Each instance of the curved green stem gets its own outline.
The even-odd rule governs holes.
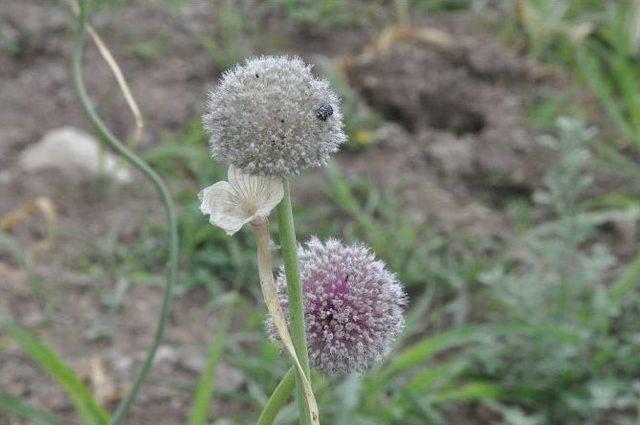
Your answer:
[[[140,369],[134,379],[131,389],[118,407],[110,423],[114,425],[120,425],[136,396],[151,366],[157,350],[164,336],[164,330],[171,306],[174,280],[175,282],[178,258],[178,237],[176,215],[172,199],[166,187],[158,174],[141,159],[132,152],[113,135],[100,118],[91,104],[83,82],[82,63],[87,14],[87,0],[81,0],[78,24],[73,56],[73,78],[77,95],[87,117],[94,127],[101,139],[130,163],[144,174],[154,186],[162,201],[167,219],[169,231],[168,236],[168,259],[166,269],[166,282],[160,315],[152,344]]]
[[[297,247],[293,217],[289,183],[287,179],[283,177],[284,196],[277,209],[277,217],[279,238],[282,250],[288,293],[290,321],[292,339],[298,356],[306,375],[310,379],[309,361],[307,347],[305,328],[303,297],[303,290],[300,275],[297,252]],[[300,415],[300,424],[305,425],[309,424],[309,416],[301,378],[296,373],[296,397]]]
[[[285,405],[295,385],[295,367],[292,367],[282,379],[266,403],[256,425],[272,425],[279,412]]]

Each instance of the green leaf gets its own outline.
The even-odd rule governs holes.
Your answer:
[[[467,326],[458,328],[436,335],[428,337],[406,349],[394,357],[390,364],[381,372],[379,380],[383,381],[398,373],[417,365],[423,364],[442,351],[474,342],[509,334],[547,334],[556,336],[559,340],[570,341],[581,341],[582,335],[575,330],[558,327],[539,326],[524,324],[507,324],[505,325]]]
[[[8,394],[0,394],[0,411],[12,412],[27,420],[34,425],[58,425],[59,423],[55,417],[47,413],[26,404],[16,397]]]
[[[34,266],[29,257],[15,240],[7,234],[3,232],[0,232],[0,247],[5,246],[14,256],[27,273],[27,278],[31,285],[35,297],[45,310],[45,315],[48,317],[50,313],[48,304],[44,292],[44,285],[42,279],[38,274]]]
[[[375,222],[368,213],[363,210],[348,181],[334,164],[329,164],[326,169],[329,185],[329,194],[334,202],[351,215],[359,226],[364,230],[373,246],[375,252],[383,252],[383,247],[386,241]]]
[[[622,52],[616,52],[610,60],[610,66],[615,77],[613,80],[616,84],[625,106],[627,107],[627,112],[626,117],[630,127],[636,137],[633,142],[639,143],[637,137],[640,130],[640,101],[637,82],[637,77],[635,71],[635,67]]]
[[[43,368],[48,371],[70,397],[78,414],[85,425],[106,425],[109,420],[109,415],[105,409],[95,400],[89,390],[73,371],[70,367],[65,364],[55,352],[32,336],[25,330],[13,322],[4,322],[3,327],[14,340],[19,343],[29,356]]]
[[[428,365],[426,369],[413,375],[405,385],[405,389],[413,393],[422,393],[426,391],[431,390],[435,387],[441,387],[449,384],[452,380],[457,378],[465,369],[470,362],[465,358],[458,356],[454,358],[434,365]]]
[[[277,386],[265,405],[261,414],[256,424],[259,425],[272,425],[281,409],[283,408],[294,388],[295,384],[295,368],[291,367],[287,373],[282,379],[281,381]]]
[[[222,319],[222,322],[215,333],[210,345],[205,369],[201,376],[196,389],[193,405],[190,412],[189,421],[189,425],[205,425],[207,424],[214,387],[214,379],[217,368],[223,353],[226,340],[226,336],[231,314],[231,304],[226,309]]]
[[[482,400],[490,400],[499,398],[503,392],[498,385],[486,382],[471,382],[458,387],[445,389],[429,396],[428,400],[433,404],[440,404],[456,402],[466,402]]]
[[[611,118],[616,124],[620,132],[628,139],[637,142],[636,135],[630,125],[625,118],[613,95],[611,85],[607,79],[603,74],[602,66],[596,53],[592,53],[588,48],[582,48],[578,50],[576,57],[578,68],[589,87],[593,92]]]
[[[470,326],[459,328],[426,338],[412,346],[411,346],[395,356],[389,366],[382,371],[380,379],[384,380],[398,372],[403,371],[413,366],[425,363],[438,353],[447,349],[466,344],[470,342],[486,338],[490,333],[488,327],[483,327]]]
[[[640,284],[640,256],[637,256],[625,271],[623,275],[611,286],[610,292],[610,296],[613,303],[619,303],[627,293]]]
[[[335,408],[335,422],[341,424],[354,423],[354,418],[357,414],[357,408],[359,404],[363,388],[361,376],[354,374],[346,376],[341,384],[334,387],[333,391],[335,394],[335,400],[334,404]]]

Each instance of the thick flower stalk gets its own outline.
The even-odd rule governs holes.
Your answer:
[[[309,353],[311,365],[330,375],[341,375],[353,372],[361,373],[387,356],[392,348],[392,344],[404,327],[403,313],[406,302],[406,296],[395,275],[387,270],[383,262],[375,259],[368,248],[363,245],[346,246],[336,239],[329,239],[325,244],[313,237],[305,246],[300,246],[298,252],[304,289],[304,309]],[[288,308],[285,273],[281,272],[277,279],[279,298],[286,312]],[[272,319],[267,319],[267,329],[273,339],[278,339]]]
[[[327,81],[314,77],[310,67],[297,58],[264,56],[250,59],[225,74],[216,88],[210,92],[207,112],[203,118],[204,126],[211,135],[210,142],[213,158],[237,167],[248,173],[272,176],[294,175],[307,168],[326,165],[329,155],[337,150],[346,139],[337,97],[331,89]]]

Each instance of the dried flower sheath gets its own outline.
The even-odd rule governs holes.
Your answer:
[[[317,405],[310,381],[310,377],[306,376],[295,350],[287,325],[284,313],[280,304],[272,271],[271,244],[268,221],[266,220],[259,220],[253,223],[256,235],[259,272],[262,292],[269,312],[270,317],[280,340],[287,350],[301,378],[307,403],[309,408],[310,419],[312,425],[319,425],[319,413]]]
[[[243,173],[233,165],[228,168],[228,181],[221,181],[202,190],[199,194],[201,213],[209,215],[211,224],[221,227],[229,235],[236,233],[242,226],[255,220],[267,218],[272,209],[280,202],[283,196],[283,187],[280,179],[261,176],[254,176]]]

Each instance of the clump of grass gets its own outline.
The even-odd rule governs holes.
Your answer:
[[[621,301],[608,286],[611,271],[616,262],[605,246],[595,242],[597,227],[607,217],[580,210],[578,201],[591,184],[591,178],[585,171],[589,158],[587,145],[594,134],[576,120],[560,119],[559,138],[547,138],[546,143],[560,152],[560,160],[546,175],[544,188],[535,198],[553,214],[554,219],[533,228],[514,244],[518,255],[484,274],[483,281],[488,285],[494,305],[493,319],[500,322],[525,323],[535,327],[571,330],[578,338],[567,338],[561,334],[543,332],[532,338],[527,335],[507,334],[498,344],[475,351],[476,375],[499,385],[508,396],[504,399],[512,407],[502,412],[524,418],[529,411],[529,423],[583,423],[588,420],[598,421],[620,410],[637,415],[637,382],[634,378],[640,371],[640,364],[634,354],[639,348],[636,328],[631,324],[638,308],[636,299]],[[514,404],[524,409],[516,414]]]
[[[242,11],[243,7],[239,7],[233,1],[225,0],[215,0],[216,16],[216,31],[214,34],[203,36],[201,40],[204,49],[209,52],[219,70],[226,70],[243,58],[253,54],[253,45],[252,41],[257,36],[256,29],[251,19],[243,15]]]
[[[637,83],[640,73],[637,66],[637,54],[640,47],[637,29],[640,21],[640,5],[634,0],[615,2],[598,2],[579,0],[560,2],[545,0],[521,0],[516,3],[514,24],[509,31],[509,39],[523,41],[531,55],[539,59],[567,66],[591,92],[608,118],[608,126],[616,132],[618,137],[612,137],[608,152],[629,145],[636,149],[640,148],[640,87]]]
[[[350,2],[342,0],[320,0],[316,1],[306,0],[281,0],[281,3],[287,16],[294,21],[302,25],[310,25],[323,26],[329,28],[345,27],[361,24],[366,21],[379,6],[373,2],[356,1]]]
[[[2,324],[2,329],[20,345],[32,359],[42,366],[65,391],[72,401],[75,409],[85,425],[106,425],[110,421],[110,416],[104,408],[96,401],[87,387],[70,367],[50,348],[39,341],[25,330],[13,322],[7,321]],[[44,423],[53,423],[55,419],[44,412],[37,412],[18,403],[13,398],[5,398],[0,406],[5,405],[7,410],[15,411],[30,419]],[[46,417],[51,422],[44,422]]]

